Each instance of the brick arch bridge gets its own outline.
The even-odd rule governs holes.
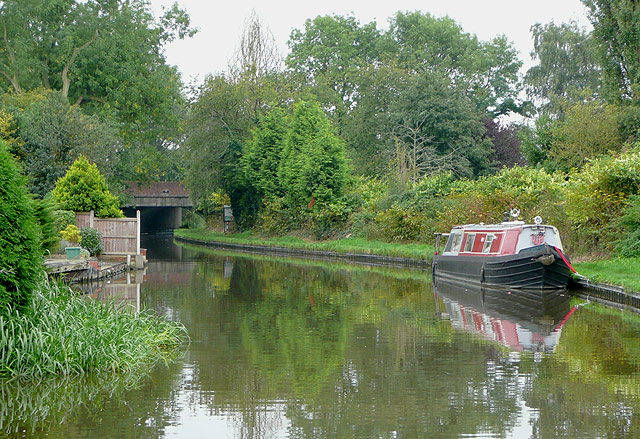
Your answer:
[[[124,191],[131,195],[129,202],[122,206],[126,216],[135,216],[135,210],[140,210],[141,216],[141,227],[143,232],[154,232],[170,230],[178,228],[182,225],[182,208],[192,208],[193,204],[190,198],[190,194],[180,182],[160,182],[138,183],[127,183],[128,188]]]

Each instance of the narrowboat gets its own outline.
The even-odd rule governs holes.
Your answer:
[[[563,253],[562,243],[557,229],[549,225],[543,225],[541,217],[536,217],[533,225],[517,220],[519,211],[515,210],[511,213],[514,220],[506,220],[499,224],[473,224],[454,226],[449,234],[436,234],[436,252],[432,266],[435,283],[438,279],[446,279],[464,284],[476,284],[521,289],[553,290],[567,287],[573,270],[569,261]],[[441,237],[447,237],[445,248],[440,254],[439,247]]]

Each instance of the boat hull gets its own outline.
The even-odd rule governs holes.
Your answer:
[[[571,275],[571,271],[557,250],[547,245],[542,245],[527,249],[515,255],[489,256],[471,255],[435,255],[433,263],[433,275],[436,282],[439,278],[464,284],[495,286],[520,289],[556,290],[567,286]]]

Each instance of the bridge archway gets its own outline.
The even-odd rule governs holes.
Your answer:
[[[127,191],[132,197],[131,202],[123,207],[125,214],[129,211],[140,210],[141,216],[141,231],[151,233],[172,230],[181,227],[182,223],[182,213],[184,208],[192,208],[193,204],[191,201],[189,192],[178,182],[153,182],[141,184],[135,183],[130,183]]]

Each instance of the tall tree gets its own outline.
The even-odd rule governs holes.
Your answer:
[[[526,89],[530,98],[536,101],[542,111],[546,111],[556,114],[560,113],[563,101],[571,101],[582,100],[585,96],[593,98],[599,95],[601,82],[601,70],[599,66],[595,41],[591,34],[584,29],[577,26],[575,22],[559,24],[550,23],[543,25],[539,23],[532,26],[531,31],[533,38],[534,48],[531,54],[531,58],[538,63],[529,69],[524,78]]]
[[[609,99],[618,100],[631,98],[636,99],[640,98],[640,48],[640,10],[636,0],[582,0],[583,4],[588,8],[590,20],[594,28],[593,34],[599,44],[600,60],[602,66]]]
[[[4,108],[12,114],[16,121],[17,127],[16,133],[20,140],[12,144],[12,151],[21,161],[28,179],[31,192],[42,198],[54,187],[56,180],[63,176],[67,169],[79,155],[84,155],[97,164],[107,177],[112,177],[116,166],[118,149],[121,147],[116,128],[111,123],[101,121],[98,117],[84,114],[77,105],[71,105],[61,92],[40,89],[16,95],[5,95],[2,100]]]
[[[0,30],[3,40],[0,46],[0,79],[6,89],[18,93],[38,87],[54,89],[74,103],[86,106],[89,111],[113,116],[121,124],[123,134],[128,138],[148,141],[160,135],[168,137],[178,121],[174,118],[176,108],[181,102],[179,77],[176,70],[166,65],[162,50],[167,41],[193,34],[187,14],[174,5],[157,21],[144,0],[55,0],[8,0],[0,3]]]
[[[454,20],[448,17],[436,18],[429,14],[416,11],[407,13],[399,12],[391,19],[389,31],[385,35],[385,52],[397,56],[400,66],[414,73],[435,72],[448,77],[453,85],[466,93],[476,105],[479,111],[487,112],[490,116],[496,116],[514,111],[519,112],[523,110],[518,103],[518,71],[522,63],[518,58],[516,49],[503,35],[486,42],[479,41],[475,35],[466,33]]]
[[[312,88],[317,99],[332,115],[340,133],[346,118],[361,96],[359,92],[359,71],[378,58],[377,45],[380,35],[375,22],[361,25],[357,19],[351,16],[319,16],[312,20],[306,20],[303,30],[293,29],[288,42],[290,52],[286,61],[287,66],[299,83]]]
[[[341,196],[344,190],[348,173],[343,141],[333,132],[331,124],[323,112],[319,104],[313,101],[301,101],[296,104],[293,113],[285,141],[278,174],[285,196],[291,207],[298,207],[307,204],[314,198],[321,202],[330,202]]]
[[[450,86],[450,79],[435,73],[425,73],[414,78],[406,91],[391,107],[391,120],[396,151],[407,157],[416,156],[416,177],[446,168],[462,176],[476,176],[486,174],[493,168],[489,158],[493,150],[491,141],[484,136],[485,132],[480,113],[476,111],[475,105],[460,91]]]
[[[282,196],[282,186],[278,177],[278,170],[282,155],[283,148],[288,128],[288,116],[284,109],[276,107],[261,118],[257,128],[253,131],[252,138],[246,143],[241,160],[242,166],[246,180],[257,190],[259,196]]]

